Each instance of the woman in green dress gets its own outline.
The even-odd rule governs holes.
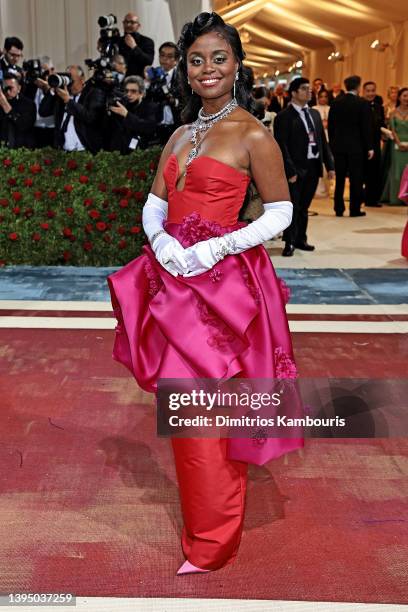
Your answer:
[[[397,106],[390,116],[390,128],[393,133],[394,141],[391,154],[391,164],[383,194],[380,200],[387,202],[392,205],[407,205],[398,198],[400,186],[401,177],[406,165],[408,165],[408,88],[404,87],[399,92]]]

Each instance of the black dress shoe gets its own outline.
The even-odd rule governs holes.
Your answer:
[[[309,244],[305,241],[306,242],[296,243],[295,246],[296,248],[305,251],[311,251],[315,250],[315,246]]]
[[[295,249],[294,245],[289,243],[286,243],[284,248],[282,252],[282,256],[288,257],[289,256],[293,256]]]
[[[350,213],[350,217],[357,217],[366,216],[366,212],[360,211],[354,213]]]
[[[340,212],[336,211],[336,216],[339,217],[343,217],[343,212]]]

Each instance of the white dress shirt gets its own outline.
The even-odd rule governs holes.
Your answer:
[[[303,108],[307,109],[306,112],[309,112],[309,116],[314,127],[314,133],[317,140],[316,126],[315,126],[312,115],[309,111],[307,104],[303,107],[296,104],[292,101],[291,103],[293,107],[298,113],[305,127],[309,139],[309,136],[309,127],[306,120],[305,113],[303,112]],[[317,153],[314,153],[312,147],[313,143],[309,140],[308,145],[308,150],[307,159],[315,159],[319,158],[319,152],[317,146],[317,141],[316,139],[315,145],[317,149]]]
[[[174,123],[174,119],[172,111],[170,105],[164,105],[163,110],[163,118],[161,122],[161,124],[166,125],[173,125]],[[166,84],[169,89],[170,87],[171,81],[175,70],[174,66],[170,71],[166,73]]]
[[[67,129],[65,133],[65,139],[63,149],[69,151],[82,151],[86,149],[82,144],[79,138],[75,128],[73,115],[71,115],[68,124]],[[70,97],[75,102],[77,102],[80,96],[80,93]],[[62,125],[63,125],[67,115],[65,111],[62,121]]]
[[[44,96],[42,89],[38,86],[35,96],[34,101],[36,105],[37,111],[37,116],[35,124],[35,127],[46,128],[55,128],[55,123],[54,117],[53,115],[45,117],[39,116],[39,107],[42,100]]]

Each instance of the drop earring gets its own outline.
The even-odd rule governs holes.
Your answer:
[[[190,81],[188,78],[187,81],[191,88],[191,90],[192,96],[194,93],[194,91],[192,87],[191,86]]]
[[[239,77],[239,75],[238,70],[235,76],[234,84],[233,89],[233,98],[236,98],[236,83]]]

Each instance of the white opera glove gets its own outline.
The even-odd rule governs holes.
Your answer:
[[[199,242],[185,250],[188,267],[188,272],[182,275],[186,277],[198,275],[210,269],[227,255],[237,254],[270,240],[291,224],[293,210],[293,204],[287,200],[263,204],[264,212],[260,217],[245,227],[226,234],[220,237],[215,237]]]
[[[167,219],[168,209],[168,203],[150,192],[143,208],[142,215],[142,224],[151,246],[157,260],[168,272],[174,276],[185,273],[188,268],[185,256],[185,250],[177,239],[168,234],[163,228],[163,223]]]

